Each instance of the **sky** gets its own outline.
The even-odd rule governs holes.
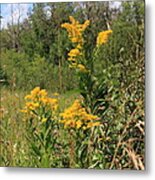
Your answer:
[[[28,17],[27,13],[31,10],[32,10],[32,3],[21,3],[17,4],[13,3],[14,4],[7,3],[9,4],[1,4],[1,15],[3,18],[1,20],[1,29],[6,28],[7,28],[7,24],[12,23],[11,11],[11,5],[13,9],[13,17],[14,21],[13,23],[16,24],[18,20],[18,19],[20,15],[20,22],[21,22],[26,18]],[[119,7],[120,3],[121,2],[113,2],[115,3],[111,6],[114,7]],[[18,10],[20,9],[21,11]]]
[[[20,18],[20,22],[22,22],[26,17],[27,19],[27,13],[30,12],[28,11],[32,9],[32,4],[28,3],[30,4],[19,3],[21,4],[1,4],[1,17],[2,15],[1,24],[1,28],[6,28],[8,23],[11,23],[12,22],[11,13],[11,7],[12,5],[13,13],[13,19],[15,24],[17,23],[19,16]],[[19,10],[20,8],[20,12]]]

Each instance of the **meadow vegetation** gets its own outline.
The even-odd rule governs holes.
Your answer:
[[[85,2],[51,3],[33,4],[33,10],[29,12],[29,17],[19,24],[10,24],[7,28],[1,29],[1,42],[0,46],[1,50],[0,79],[1,96],[0,117],[0,166],[41,167],[68,168],[122,169],[128,169],[145,170],[145,150],[144,89],[145,68],[144,59],[144,1],[128,2],[122,2],[119,8],[115,8],[108,2]]]

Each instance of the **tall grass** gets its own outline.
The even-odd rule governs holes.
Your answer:
[[[30,156],[29,141],[26,137],[28,132],[27,133],[26,123],[24,120],[25,118],[23,114],[19,111],[24,107],[25,100],[24,102],[24,98],[27,93],[26,91],[14,90],[10,90],[6,88],[1,87],[1,96],[0,117],[0,166],[12,166],[29,167],[33,167],[37,166],[32,162],[34,161],[30,161]],[[71,91],[67,93],[60,95],[60,97],[61,101],[60,106],[61,111],[70,105],[79,95],[76,91]],[[62,133],[62,139],[66,139],[66,135]]]

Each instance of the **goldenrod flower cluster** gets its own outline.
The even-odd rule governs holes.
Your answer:
[[[21,112],[26,113],[33,115],[37,115],[43,122],[47,120],[47,117],[46,119],[45,115],[48,111],[51,112],[55,112],[57,110],[58,106],[58,99],[56,98],[52,98],[48,97],[48,94],[46,90],[44,89],[40,89],[40,87],[36,87],[29,94],[25,96],[26,103],[24,109],[21,110]]]
[[[100,124],[100,122],[94,121],[98,119],[98,117],[94,115],[87,113],[86,109],[83,107],[81,105],[79,100],[75,100],[73,104],[62,113],[60,115],[62,118],[63,119],[59,122],[63,123],[65,128],[73,128],[77,129],[81,128],[85,130],[86,129],[88,129],[95,126],[99,126]]]
[[[79,64],[78,60],[79,58],[82,54],[82,52],[81,52],[84,40],[83,39],[82,34],[89,25],[90,23],[90,21],[88,20],[85,21],[84,24],[80,24],[79,21],[75,20],[72,16],[69,16],[70,22],[72,23],[65,23],[61,25],[61,27],[66,29],[68,33],[68,35],[72,43],[75,44],[76,47],[73,50],[72,48],[68,54],[68,60],[71,64],[70,67],[78,69],[83,72],[85,72],[87,71],[85,66],[84,65],[80,63],[80,67]]]
[[[107,31],[103,31],[98,33],[97,42],[96,41],[97,45],[98,46],[99,46],[103,44],[107,43],[109,35],[112,33],[112,30],[105,30]]]
[[[72,62],[72,63],[76,63],[76,60],[78,56],[82,55],[82,54],[78,48],[74,48],[76,49],[71,49],[69,53],[68,54],[68,60]]]
[[[80,48],[83,44],[83,39],[82,34],[84,30],[85,32],[85,29],[89,26],[90,22],[91,21],[87,20],[83,23],[85,24],[80,24],[79,21],[75,20],[72,16],[69,16],[69,19],[71,23],[65,23],[61,25],[61,27],[66,29],[68,33],[70,39],[72,43],[76,43],[77,44],[77,48],[79,48],[80,50]]]

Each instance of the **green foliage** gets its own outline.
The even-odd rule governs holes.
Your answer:
[[[30,15],[23,23],[19,24],[19,30],[17,25],[11,25],[6,29],[1,30],[2,39],[1,48],[1,55],[0,78],[2,86],[6,86],[3,97],[3,103],[0,112],[2,121],[0,123],[2,146],[2,150],[0,156],[0,164],[7,166],[58,167],[109,169],[144,169],[145,164],[144,159],[144,152],[145,148],[144,139],[145,135],[144,128],[144,69],[144,3],[140,1],[134,2],[123,2],[120,9],[111,9],[108,2],[104,3],[100,2],[72,3],[52,3],[34,4],[33,12]],[[30,119],[26,123],[21,120],[26,118],[17,111],[23,107],[23,96],[30,90],[37,86],[46,89],[51,92],[60,92],[60,113],[72,103],[75,98],[83,98],[83,105],[87,110],[90,113],[98,116],[101,124],[97,127],[94,127],[87,131],[74,131],[66,129],[57,121],[50,118],[44,123],[38,123],[37,119]],[[83,63],[90,71],[76,73],[76,69],[70,69],[67,62],[68,52],[74,47],[67,37],[67,33],[60,28],[61,24],[67,22],[70,15],[74,16],[78,20],[82,23],[88,18],[91,23],[84,33],[84,43],[82,51],[85,55],[80,59],[80,63]],[[98,32],[111,28],[113,32],[106,44],[96,47],[96,39]],[[56,116],[58,121],[60,116]]]
[[[51,90],[54,92],[57,91],[61,91],[67,89],[69,90],[76,86],[76,81],[71,79],[73,78],[74,72],[70,71],[68,67],[62,68],[58,66],[54,67],[53,67],[51,63],[48,62],[43,58],[38,55],[33,55],[35,56],[30,59],[25,53],[17,53],[13,51],[9,50],[10,51],[3,51],[1,54],[1,77],[5,84],[8,84],[10,88],[17,89],[22,89],[27,91],[37,86]],[[60,82],[59,80],[60,72],[59,68],[61,68],[62,83],[61,86],[62,89],[60,89]],[[69,82],[67,81],[70,80]]]
[[[93,167],[98,167],[101,165],[105,168],[126,168],[126,166],[138,169],[144,167],[140,165],[128,164],[130,158],[134,161],[144,162],[144,153],[143,149],[144,145],[144,82],[144,18],[142,11],[144,8],[143,4],[141,4],[134,2],[136,3],[123,3],[123,13],[113,24],[112,28],[113,30],[113,34],[109,42],[99,50],[97,56],[100,64],[95,64],[97,70],[95,74],[101,81],[96,83],[100,85],[95,87],[95,92],[93,98],[95,101],[93,108],[94,111],[102,117],[103,126],[97,134],[98,141],[94,139],[94,144],[98,144],[98,151],[94,155],[95,157],[103,154],[107,155],[104,158],[105,162],[111,161],[109,165],[103,162],[100,162],[100,157],[97,157]],[[105,137],[103,142],[98,143],[102,133]],[[140,16],[137,12],[141,11]],[[128,15],[131,19],[127,20]]]
[[[47,70],[48,63],[47,63],[44,58],[40,58],[39,56],[34,57],[34,59],[33,61],[29,61],[27,55],[23,53],[21,53],[19,54],[13,51],[5,51],[7,52],[2,52],[1,59],[2,57],[2,69],[5,74],[7,78],[7,81],[11,88],[19,88],[25,90],[31,89],[33,87],[38,85],[43,86],[47,80],[47,77],[49,80],[50,71],[53,69],[49,67]],[[48,83],[47,86],[49,87]]]

